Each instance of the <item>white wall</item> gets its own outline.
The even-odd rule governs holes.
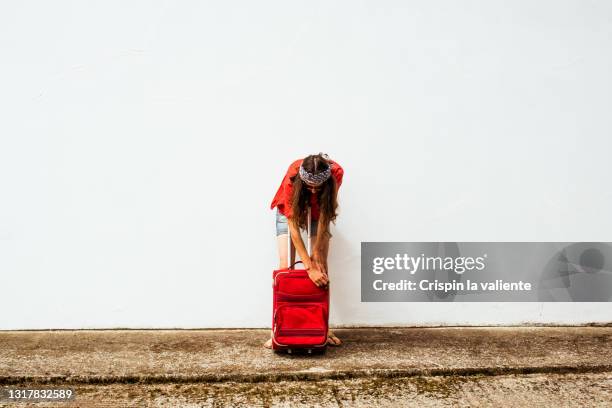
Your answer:
[[[346,168],[340,199],[341,211],[331,246],[332,324],[351,325],[574,323],[612,321],[611,303],[401,303],[360,303],[360,241],[611,241],[612,53],[612,3],[604,1],[421,1],[202,2],[198,1],[1,2],[0,9],[0,275],[0,329],[147,327],[266,327],[271,321],[271,270],[277,265],[273,215],[268,205],[290,161],[311,153],[326,152]]]

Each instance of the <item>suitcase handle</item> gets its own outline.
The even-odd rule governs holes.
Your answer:
[[[307,220],[307,251],[309,255],[312,255],[311,250],[311,208],[309,205],[308,209]],[[288,243],[287,250],[288,248],[287,259],[291,261],[291,233],[288,227]],[[293,263],[288,269],[292,269],[298,263],[302,262],[301,260]]]

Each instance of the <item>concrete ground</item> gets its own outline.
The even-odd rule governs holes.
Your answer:
[[[371,328],[334,330],[345,343],[340,347],[330,347],[324,355],[277,355],[261,346],[269,334],[268,330],[91,330],[69,331],[0,331],[0,388],[73,388],[77,398],[69,403],[35,402],[28,406],[160,406],[203,407],[226,406],[521,406],[612,406],[612,327],[518,327],[502,328],[482,327],[478,328]],[[26,404],[0,400],[0,407],[26,406]]]

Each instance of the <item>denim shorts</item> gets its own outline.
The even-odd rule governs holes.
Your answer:
[[[277,236],[285,234],[288,234],[288,221],[286,216],[280,213],[277,208],[276,213],[276,234]],[[315,236],[317,233],[317,224],[318,224],[317,220],[311,220],[311,236]]]

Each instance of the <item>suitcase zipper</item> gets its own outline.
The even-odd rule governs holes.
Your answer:
[[[296,272],[300,274],[304,274],[304,272],[306,272],[306,276],[308,276],[306,270],[302,269],[297,269],[299,270],[291,270],[283,272],[280,272],[275,275],[273,279],[275,287],[277,283],[277,279],[280,275],[291,274],[296,274]]]
[[[277,274],[276,274],[273,279],[274,285],[275,287],[277,284],[276,280],[279,275],[283,275],[288,273],[290,272],[281,272]]]
[[[272,340],[276,345],[284,347],[295,347],[295,345],[291,345],[279,343],[276,339],[277,338],[273,337]],[[325,347],[327,344],[327,338],[326,340],[323,344],[317,345],[309,345],[308,348],[312,348]]]
[[[282,329],[277,331],[280,336],[321,336],[325,335],[324,329],[312,328],[306,328],[302,329]]]
[[[313,305],[323,308],[319,302],[298,302],[300,303],[287,304],[279,306],[274,312],[273,319],[274,320],[276,326],[276,319],[278,311],[282,308],[290,306],[312,305]]]
[[[312,305],[323,308],[320,303],[316,302],[302,302],[294,304],[284,305],[277,308],[274,313],[273,318],[274,322],[273,331],[273,337],[272,339],[277,345],[287,347],[291,347],[291,345],[283,344],[276,341],[276,338],[279,334],[279,332],[285,332],[289,331],[300,332],[299,334],[290,334],[289,337],[293,335],[293,336],[313,334],[318,335],[325,336],[325,341],[320,345],[311,345],[311,347],[324,347],[327,343],[327,341],[325,329],[308,328],[300,329],[285,329],[279,330],[277,323],[277,314],[279,310],[288,306],[299,306],[306,305],[304,306]]]
[[[318,300],[324,300],[326,295],[325,293],[301,294],[291,294],[283,292],[276,292],[276,297],[278,302],[292,302],[307,303],[314,303]]]

